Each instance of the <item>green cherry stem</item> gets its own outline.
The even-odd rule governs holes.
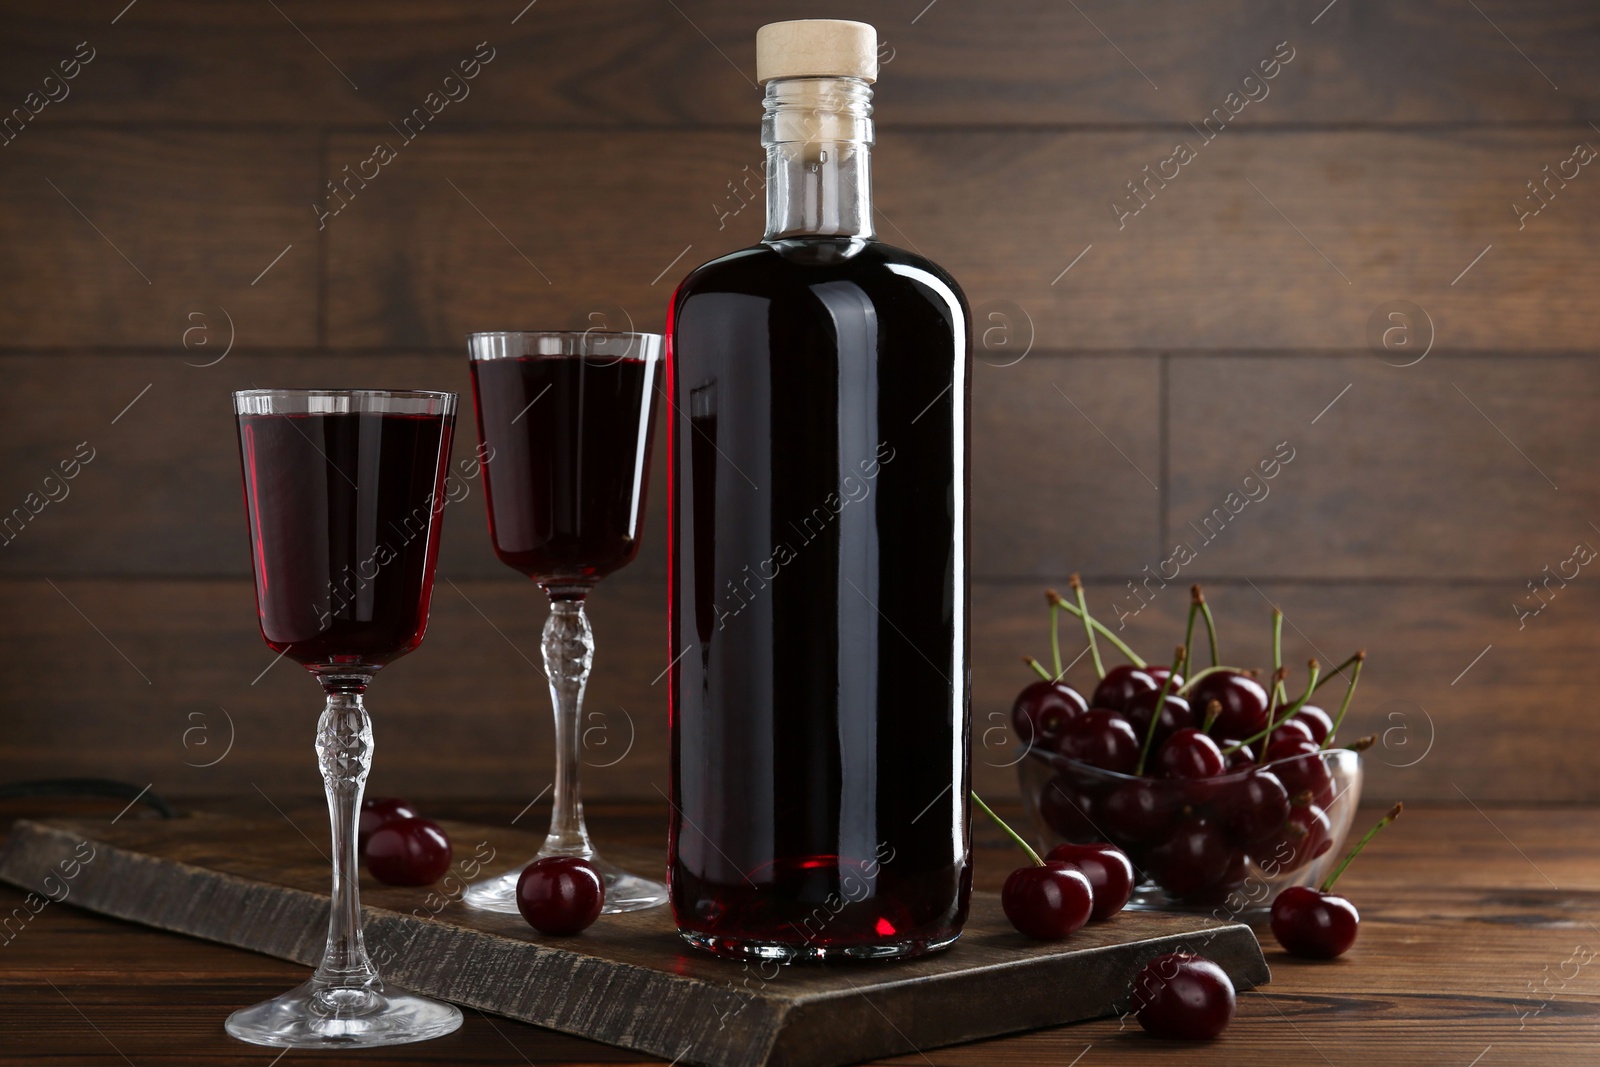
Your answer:
[[[1193,648],[1193,636],[1196,619],[1200,610],[1201,592],[1199,585],[1192,585],[1191,590],[1191,599],[1187,619],[1184,644],[1186,648]]]
[[[1365,649],[1352,656],[1354,663],[1351,676],[1339,711],[1328,734],[1321,746],[1325,750],[1333,739],[1335,734],[1342,724],[1351,703],[1365,660]]]
[[[1210,732],[1222,710],[1221,701],[1214,699],[1208,702],[1205,711],[1205,716],[1201,732],[1209,736]]]
[[[1185,646],[1179,645],[1176,649],[1170,673],[1164,678],[1142,746],[1140,756],[1134,771],[1136,777],[1142,775],[1150,752],[1157,726],[1160,720],[1165,700],[1171,689],[1172,678],[1178,675],[1185,663],[1187,654]]]
[[[1323,882],[1319,888],[1322,893],[1330,892],[1334,884],[1348,866],[1373,838],[1397,818],[1403,810],[1403,803],[1396,803],[1381,820],[1370,829],[1346,855]]]
[[[1266,761],[1266,754],[1272,732],[1283,721],[1276,717],[1275,713],[1279,705],[1279,694],[1284,692],[1283,682],[1287,675],[1287,668],[1280,666],[1274,672],[1272,690],[1266,717],[1267,721],[1264,729],[1257,737],[1262,739],[1261,750],[1257,755],[1257,765],[1264,765]]]
[[[1274,672],[1282,665],[1282,632],[1284,617],[1281,611],[1275,605],[1272,614],[1273,627],[1272,646]],[[1281,694],[1280,699],[1286,699],[1286,694]]]
[[[1098,620],[1090,616],[1089,620],[1096,632],[1108,641],[1131,663],[1136,667],[1142,669],[1147,666],[1147,662]],[[1058,593],[1056,600],[1059,608],[1079,618],[1084,618],[1085,614],[1074,604],[1061,598]]]
[[[1025,852],[1033,864],[1037,866],[1044,866],[1044,861],[1035,850],[983,801],[975,791],[971,791],[970,795],[973,802],[1008,836]]]
[[[1076,572],[1068,578],[1075,595],[1077,605],[1080,610],[1095,670],[1098,678],[1104,679],[1106,673],[1097,644],[1092,618],[1087,608],[1085,594],[1081,578]]]
[[[1037,672],[1043,680],[1048,681],[1054,680],[1050,674],[1035,658],[1026,655],[1022,657],[1023,662]]]
[[[1353,655],[1334,668],[1330,673],[1322,677],[1318,683],[1318,687],[1330,681],[1336,676],[1341,674],[1346,668],[1354,666],[1358,659],[1364,655],[1364,651]]]
[[[1211,657],[1211,665],[1216,666],[1220,661],[1215,622],[1212,612],[1200,586],[1196,583],[1191,590],[1192,598],[1197,603],[1206,623]]]
[[[1049,607],[1050,638],[1055,676],[1058,680],[1064,672],[1062,665],[1059,638],[1058,616],[1060,596],[1052,589],[1046,589],[1046,596]]]

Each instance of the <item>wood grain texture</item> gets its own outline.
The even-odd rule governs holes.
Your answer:
[[[357,382],[365,386],[456,390],[462,398],[447,494],[440,573],[449,578],[522,581],[493,555],[487,533],[482,484],[473,461],[477,438],[465,351],[309,355],[240,350],[211,367],[199,345],[186,361],[170,355],[99,355],[84,353],[0,357],[9,387],[0,398],[0,574],[20,576],[250,576],[231,390],[256,386]],[[973,380],[973,572],[980,577],[1055,573],[1070,569],[1137,570],[1154,552],[1159,499],[1151,478],[1159,477],[1160,408],[1155,357],[1027,358],[1015,364],[997,347],[977,360]],[[642,549],[623,577],[664,587],[666,523],[664,427],[656,427]],[[58,468],[86,442],[94,458],[63,484]],[[110,420],[148,386],[148,391],[114,426]],[[1064,521],[1093,507],[1095,522]],[[61,395],[61,381],[78,382],[69,398]]]
[[[0,149],[0,282],[9,296],[0,309],[0,333],[5,347],[150,346],[199,364],[217,357],[231,331],[243,345],[310,345],[316,334],[318,267],[315,221],[308,205],[319,184],[316,133],[294,132],[71,129],[52,127],[48,108],[17,139]],[[185,332],[208,324],[212,335],[209,349],[198,347],[205,334]],[[61,407],[75,382],[62,382]]]
[[[1600,139],[1586,124],[1536,130],[1270,132],[1229,126],[1207,143],[1192,130],[1091,132],[908,130],[881,124],[874,162],[880,236],[933,257],[961,280],[979,321],[994,309],[1020,307],[1039,349],[1366,348],[1369,318],[1390,300],[1408,299],[1425,307],[1440,345],[1461,349],[1588,348],[1600,323],[1589,294],[1600,281],[1600,268],[1589,251],[1600,232],[1599,188],[1582,170],[1538,215],[1519,223],[1512,202],[1530,196],[1524,185],[1571,156],[1575,143]],[[669,289],[692,265],[755,241],[762,227],[758,145],[753,134],[550,132],[528,139],[424,130],[410,145],[385,128],[330,139],[328,173],[372,156],[376,142],[396,142],[397,158],[328,221],[328,342],[336,347],[451,346],[468,330],[533,322],[563,325],[596,313],[649,330],[661,327]],[[1142,200],[1126,187],[1170,156],[1181,141],[1196,155],[1166,183],[1152,177]]]
[[[0,582],[0,705],[8,709],[8,743],[0,754],[0,779],[86,774],[156,784],[157,791],[246,798],[267,811],[266,796],[312,793],[319,787],[310,745],[319,698],[310,680],[289,662],[276,664],[256,632],[248,581],[11,580]],[[1227,661],[1269,666],[1270,608],[1276,602],[1287,614],[1285,658],[1299,677],[1309,656],[1329,667],[1363,646],[1370,655],[1345,733],[1381,738],[1367,757],[1367,797],[1459,802],[1462,793],[1485,802],[1600,800],[1588,756],[1600,743],[1581,674],[1570,668],[1596,654],[1597,595],[1587,583],[1573,583],[1519,630],[1512,583],[1301,582],[1266,580],[1209,584]],[[441,582],[424,647],[383,671],[370,697],[379,749],[372,782],[376,793],[534,799],[549,784],[554,755],[545,682],[536,665],[544,609],[535,590],[518,582]],[[654,798],[667,782],[667,708],[660,674],[668,662],[660,583],[621,574],[600,586],[589,606],[599,648],[586,706],[583,780],[594,797]],[[973,769],[976,788],[997,796],[1016,796],[1010,701],[1032,677],[1019,656],[1050,657],[1042,582],[977,584],[973,599]],[[1120,595],[1130,643],[1154,659],[1183,640],[1187,578],[1172,583],[1141,611],[1122,580],[1090,577],[1090,606],[1114,625]],[[1085,649],[1080,630],[1063,626],[1063,658],[1070,663]],[[1087,656],[1069,675],[1086,692],[1093,688]],[[1337,687],[1318,692],[1325,706],[1337,709]]]
[[[369,949],[389,980],[418,992],[569,1033],[709,1067],[827,1067],[1114,1013],[1129,995],[1132,979],[1151,957],[1185,948],[1206,953],[1244,990],[1270,979],[1260,948],[1248,927],[1202,917],[1126,912],[1057,943],[1030,940],[1011,929],[994,894],[978,894],[961,941],[943,953],[894,964],[801,967],[763,971],[753,984],[746,965],[698,955],[681,945],[666,907],[608,917],[578,938],[535,937],[520,919],[466,908],[448,897],[479,869],[459,867],[434,891],[369,886],[363,924]],[[313,965],[322,956],[327,918],[326,872],[308,843],[285,824],[197,814],[173,820],[127,822],[121,826],[79,821],[15,824],[0,855],[0,880],[106,914]],[[445,823],[456,843],[481,842],[472,854],[490,875],[538,849],[539,837],[469,824]],[[234,849],[242,838],[253,843],[243,854]]]
[[[463,121],[587,126],[747,124],[755,109],[753,33],[765,21],[816,16],[816,7],[791,0],[699,0],[674,7],[641,0],[541,0],[536,4],[345,1],[333,9],[304,0],[220,9],[201,0],[137,6],[109,26],[124,4],[106,0],[85,13],[12,3],[4,15],[9,32],[0,48],[0,93],[18,100],[85,36],[102,50],[51,121],[334,122],[398,120],[483,40],[500,53],[461,108]],[[1152,13],[1103,0],[1067,5],[1040,0],[974,5],[835,2],[827,14],[877,23],[886,61],[879,96],[885,114],[900,122],[1002,125],[1198,121],[1283,41],[1293,43],[1301,66],[1275,84],[1264,120],[1276,122],[1487,122],[1573,120],[1594,114],[1600,83],[1590,58],[1600,35],[1582,0],[1531,5],[1485,0],[1474,9],[1442,0],[1386,6],[1216,0]]]
[[[1220,1040],[1202,1045],[1166,1045],[1109,1019],[941,1049],[928,1058],[948,1067],[1060,1067],[1088,1049],[1083,1061],[1277,1067],[1293,1062],[1350,1063],[1463,1067],[1492,1046],[1481,1063],[1586,1063],[1600,1007],[1591,967],[1578,966],[1595,944],[1587,926],[1600,918],[1593,850],[1573,845],[1600,834],[1600,817],[1593,809],[1485,807],[1482,814],[1463,804],[1452,808],[1412,807],[1339,883],[1363,911],[1362,935],[1349,956],[1332,964],[1294,960],[1265,938],[1273,984],[1240,997],[1235,1022]],[[220,1027],[228,1011],[278,993],[304,978],[300,965],[98,916],[76,908],[50,905],[3,947],[0,992],[10,1010],[0,1015],[0,1062],[24,1064],[164,1063],[247,1067],[264,1063],[261,1050],[232,1042]],[[332,1067],[393,1067],[404,1064],[637,1064],[666,1062],[469,1010],[462,1031],[428,1044],[318,1057]],[[665,814],[653,809],[602,809],[595,820],[604,840],[656,841]],[[995,890],[1016,859],[997,832],[977,826],[975,884]],[[0,886],[0,912],[24,906],[22,892]],[[908,1066],[927,1062],[914,1054],[876,1063]],[[489,814],[479,807],[456,807],[458,816]],[[514,814],[519,804],[509,799],[494,807]],[[8,812],[47,812],[35,802]],[[101,805],[107,819],[121,805]]]

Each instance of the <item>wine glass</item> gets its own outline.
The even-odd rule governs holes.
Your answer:
[[[439,540],[442,493],[454,423],[455,393],[415,391],[255,389],[233,393],[239,433],[260,630],[271,649],[301,663],[318,679],[327,696],[315,743],[325,785],[332,829],[333,875],[328,935],[323,959],[308,982],[278,997],[232,1013],[225,1026],[232,1036],[254,1044],[300,1047],[375,1046],[426,1040],[453,1032],[463,1021],[457,1007],[386,987],[366,951],[361,924],[357,861],[357,822],[374,743],[362,695],[378,669],[419,646],[426,628]]]
[[[666,885],[621,870],[598,856],[585,826],[579,784],[579,717],[595,646],[583,602],[595,582],[633,560],[639,548],[653,421],[654,395],[662,348],[660,335],[589,330],[584,332],[483,332],[469,335],[469,351],[491,537],[497,557],[539,584],[551,602],[541,644],[555,718],[556,772],[550,830],[537,858],[555,855],[582,857],[596,866],[605,884],[604,912],[615,913],[654,907],[667,901]],[[470,906],[515,915],[519,870],[469,886],[463,898]]]

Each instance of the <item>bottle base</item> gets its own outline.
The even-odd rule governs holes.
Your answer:
[[[923,938],[862,945],[844,945],[836,946],[809,944],[801,946],[780,942],[715,935],[679,929],[679,937],[690,945],[700,950],[725,959],[774,961],[785,964],[834,960],[878,960],[914,958],[945,950],[959,938],[960,930],[941,938]]]

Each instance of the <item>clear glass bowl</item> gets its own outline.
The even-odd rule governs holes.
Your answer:
[[[1226,919],[1259,917],[1283,887],[1318,884],[1339,860],[1360,799],[1363,770],[1360,755],[1347,749],[1333,749],[1244,769],[1211,779],[1188,780],[1143,778],[1107,771],[1040,749],[1031,749],[1017,764],[1022,795],[1035,836],[1047,848],[1063,842],[1111,842],[1126,851],[1140,876],[1130,907],[1209,913]],[[1326,815],[1326,824],[1309,812],[1306,795]]]

